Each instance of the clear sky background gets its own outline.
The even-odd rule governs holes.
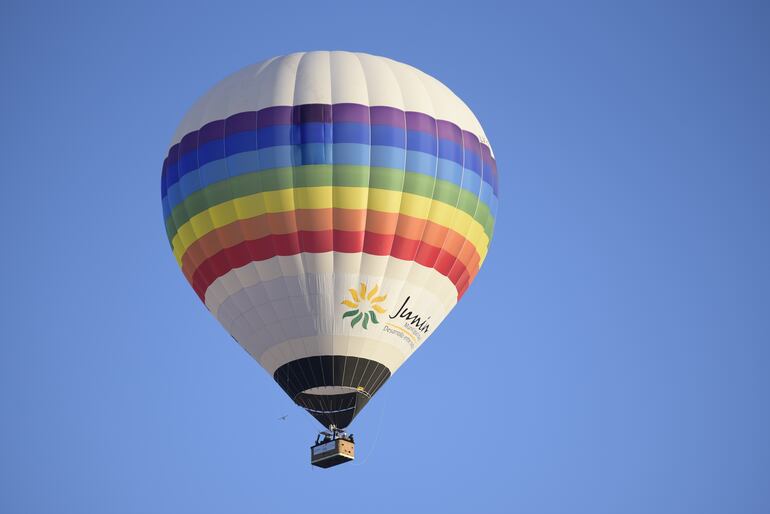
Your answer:
[[[0,128],[3,237],[0,348],[0,513],[111,513],[486,512],[547,513],[768,513],[770,503],[770,3],[764,1],[499,3],[469,2],[158,2],[5,2],[0,3]],[[159,181],[161,164],[175,127],[194,100],[224,76],[246,65],[279,54],[311,49],[347,49],[383,55],[414,65],[446,83],[477,113],[495,150],[501,177],[501,206],[488,261],[452,315],[386,385],[352,426],[359,442],[357,462],[325,471],[310,467],[308,448],[318,428],[207,313],[177,268],[163,230]]]

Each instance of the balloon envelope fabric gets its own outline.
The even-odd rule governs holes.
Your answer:
[[[191,108],[178,128],[162,169],[161,191],[165,226],[177,262],[198,296],[229,333],[273,376],[287,394],[325,426],[346,427],[380,387],[440,324],[472,282],[487,254],[497,209],[498,177],[494,156],[480,124],[468,107],[439,81],[410,66],[382,57],[346,52],[308,52],[280,56],[242,69],[216,85]]]

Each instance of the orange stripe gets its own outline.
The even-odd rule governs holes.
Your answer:
[[[222,250],[239,244],[245,241],[257,240],[273,234],[288,234],[300,231],[323,231],[332,229],[353,232],[369,232],[387,235],[394,234],[408,240],[420,241],[443,250],[458,260],[473,275],[478,271],[479,255],[472,243],[456,232],[443,226],[426,220],[397,213],[387,213],[371,210],[356,210],[336,208],[324,209],[300,209],[293,211],[266,214],[243,220],[239,220],[211,231],[194,242],[187,250],[182,258],[182,272],[191,280],[197,268],[208,259]]]

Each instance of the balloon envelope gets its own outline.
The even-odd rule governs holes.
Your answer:
[[[497,210],[497,171],[492,151],[477,118],[446,86],[415,68],[381,57],[349,52],[309,52],[280,56],[245,68],[218,83],[190,109],[176,131],[162,171],[162,203],[166,230],[177,262],[200,299],[238,343],[270,373],[287,394],[325,426],[346,427],[389,377],[435,330],[470,285],[486,256]]]

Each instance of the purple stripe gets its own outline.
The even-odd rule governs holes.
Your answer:
[[[230,116],[225,121],[225,135],[228,136],[236,133],[256,130],[257,124],[257,113],[254,111],[247,111]]]
[[[197,148],[198,144],[198,132],[196,131],[188,134],[184,136],[179,144],[179,151],[182,155],[186,153]]]
[[[332,105],[332,119],[334,123],[341,123],[346,122],[370,124],[370,111],[369,107],[360,104],[344,103]]]
[[[225,135],[225,120],[217,120],[206,124],[199,131],[198,145],[202,146],[211,141],[218,139],[222,139]]]
[[[169,162],[167,170],[167,178],[166,182],[168,187],[177,182],[179,178],[178,169],[178,163],[177,163],[179,155],[178,149],[180,148],[178,144],[172,147],[170,151]]]
[[[408,111],[410,112],[406,112],[406,122],[408,130],[414,130],[427,133],[435,136],[437,128],[435,119],[423,113]]]
[[[482,159],[486,166],[487,165],[493,168],[493,160],[492,158],[490,149],[486,145],[482,145],[481,148],[481,153]]]
[[[451,141],[479,153],[479,145],[477,136],[467,131],[460,131],[458,126],[448,121],[435,119],[426,114],[412,111],[406,112],[396,108],[387,106],[366,106],[358,104],[345,103],[332,105],[324,104],[309,104],[297,106],[276,106],[265,108],[257,112],[253,111],[236,114],[224,120],[216,120],[206,124],[201,129],[186,134],[181,141],[169,149],[166,168],[176,163],[180,156],[206,143],[234,133],[263,128],[276,125],[283,125],[313,122],[354,122],[369,123],[373,125],[385,125],[419,131]],[[470,146],[466,140],[469,136],[476,144]],[[490,162],[496,170],[496,166],[490,154]]]
[[[462,147],[462,130],[456,124],[443,120],[437,120],[436,124],[438,136],[440,139],[450,141]]]
[[[464,147],[470,149],[480,155],[481,155],[479,149],[480,141],[478,137],[474,134],[468,131],[464,130],[462,131],[463,143]]]
[[[483,179],[489,183],[492,187],[494,195],[497,195],[498,191],[498,180],[496,163],[491,154],[491,149],[487,146],[481,143],[481,152],[484,174]]]
[[[263,109],[257,112],[257,128],[260,129],[270,126],[279,125],[289,125],[292,121],[292,106],[276,106]]]
[[[371,125],[387,125],[399,128],[406,128],[405,112],[392,107],[382,106],[370,107],[371,119]]]
[[[328,104],[304,104],[306,105],[294,106],[292,110],[292,120],[294,124],[318,122],[316,123],[331,123],[332,119],[331,114],[332,110],[332,106]]]
[[[168,166],[175,164],[178,157],[178,151],[179,143],[173,145],[169,148],[168,157]]]
[[[167,193],[167,186],[166,184],[168,168],[168,156],[163,160],[161,179],[161,184],[162,196],[165,202],[165,197]]]

